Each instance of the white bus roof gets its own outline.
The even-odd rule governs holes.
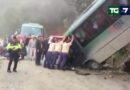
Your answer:
[[[32,27],[43,28],[43,26],[39,24],[35,23],[26,23],[21,25],[23,26],[21,27]]]

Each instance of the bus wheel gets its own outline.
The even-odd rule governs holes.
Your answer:
[[[83,68],[87,68],[93,70],[100,70],[102,67],[102,65],[94,60],[88,60],[87,62],[83,63]]]

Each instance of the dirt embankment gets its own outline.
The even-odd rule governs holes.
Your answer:
[[[112,67],[112,68],[116,69],[120,71],[121,70],[123,70],[127,68],[126,72],[127,71],[130,72],[130,68],[127,66],[130,66],[130,62],[129,64],[130,60],[130,44],[129,44],[117,52],[105,61],[105,63]],[[126,65],[126,63],[127,63],[127,64]]]

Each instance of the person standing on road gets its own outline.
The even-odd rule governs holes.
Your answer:
[[[38,38],[36,42],[36,57],[35,64],[37,65],[41,65],[41,57],[42,59],[41,55],[42,57],[43,47],[43,36],[38,36]]]
[[[36,37],[34,36],[33,35],[29,41],[28,45],[29,51],[29,57],[31,60],[35,60],[36,56],[35,54],[36,52]]]
[[[50,40],[48,38],[44,38],[43,43],[42,41],[43,46],[42,53],[42,60],[43,60],[48,50],[49,46],[48,41]]]
[[[20,53],[21,47],[21,46],[16,37],[17,36],[13,36],[11,42],[8,43],[6,47],[6,48],[9,53],[9,61],[8,65],[7,72],[11,73],[11,66],[13,61],[14,61],[14,65],[13,70],[15,72],[17,72],[16,68],[17,70],[17,66],[20,54],[19,56]]]

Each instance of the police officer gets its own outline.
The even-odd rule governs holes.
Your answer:
[[[6,48],[9,53],[9,61],[8,65],[7,72],[11,73],[11,70],[10,70],[12,62],[14,61],[14,66],[13,71],[16,72],[18,71],[16,70],[19,57],[20,56],[19,53],[21,49],[21,45],[20,44],[17,40],[16,36],[13,36],[10,42],[8,43]]]

